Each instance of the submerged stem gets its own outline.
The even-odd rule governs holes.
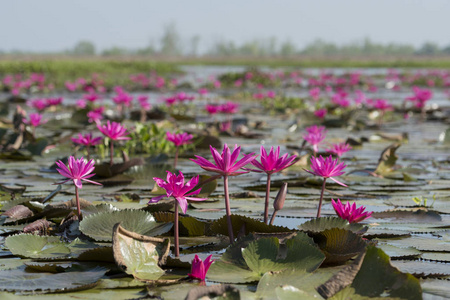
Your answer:
[[[178,202],[175,198],[175,206],[174,225],[174,240],[175,256],[178,257],[179,257],[179,226],[178,205],[179,207]]]
[[[177,145],[176,149],[174,161],[174,168],[176,168],[178,159],[179,152],[179,148]]]
[[[82,220],[81,213],[80,203],[79,198],[79,193],[78,188],[79,187],[75,186],[75,192],[77,208],[78,220],[80,221]]]
[[[224,191],[225,199],[226,213],[227,217],[228,231],[230,242],[230,244],[232,244],[234,240],[232,224],[231,217],[230,202],[229,198],[228,185],[228,176],[226,175],[224,175]]]
[[[317,214],[317,218],[320,217],[321,209],[323,198],[325,188],[326,184],[326,178],[323,178],[323,183],[320,197],[318,209]]]
[[[266,192],[265,202],[264,213],[264,223],[267,224],[268,224],[269,205],[270,193],[271,178],[271,174],[267,174]]]
[[[110,144],[110,164],[112,167],[113,163],[114,149],[114,148],[112,139],[111,138],[109,142]]]

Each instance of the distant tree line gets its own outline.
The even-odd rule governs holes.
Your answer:
[[[426,42],[416,49],[413,45],[394,43],[384,44],[372,42],[369,38],[339,46],[333,43],[318,39],[300,48],[289,40],[279,42],[276,37],[257,39],[238,44],[230,40],[217,40],[207,50],[200,53],[199,49],[201,38],[197,35],[187,40],[183,40],[177,30],[175,24],[171,23],[165,26],[159,43],[150,42],[148,46],[138,49],[131,49],[115,46],[98,52],[93,42],[85,40],[79,42],[72,48],[59,53],[50,53],[80,56],[91,56],[95,55],[106,56],[133,55],[160,55],[177,57],[181,56],[196,57],[200,56],[233,57],[243,57],[247,56],[258,57],[290,57],[299,55],[318,56],[393,56],[405,55],[442,56],[450,55],[450,45],[442,47],[433,42]],[[0,54],[38,54],[16,50],[8,52],[0,50]]]

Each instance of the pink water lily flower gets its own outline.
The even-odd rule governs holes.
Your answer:
[[[76,159],[72,156],[70,156],[68,161],[68,167],[60,160],[57,162],[55,162],[58,167],[56,169],[60,174],[68,179],[56,184],[62,184],[68,181],[72,180],[75,186],[75,190],[77,206],[77,210],[79,219],[81,220],[81,211],[79,199],[78,188],[82,188],[82,180],[93,184],[100,185],[102,184],[88,179],[95,175],[92,171],[94,170],[94,161],[92,160],[86,161],[82,156],[80,159]]]
[[[345,153],[352,149],[352,148],[349,144],[345,143],[336,143],[338,144],[333,144],[330,148],[326,149],[326,151],[334,154],[340,157]]]
[[[267,175],[266,189],[266,193],[264,211],[264,222],[267,224],[269,220],[268,219],[269,202],[270,192],[271,178],[271,174],[278,172],[292,165],[297,157],[296,155],[289,156],[287,153],[280,157],[280,149],[279,145],[275,151],[273,147],[271,147],[269,154],[262,145],[260,151],[260,158],[261,162],[258,162],[256,159],[251,162],[251,164],[261,170],[250,170],[257,172],[265,172]]]
[[[113,140],[128,140],[132,138],[125,136],[129,134],[126,128],[124,127],[119,123],[115,122],[110,122],[108,119],[107,124],[103,125],[101,125],[98,121],[97,124],[97,128],[106,136]]]
[[[184,176],[182,172],[177,176],[169,171],[167,171],[167,177],[166,181],[160,178],[155,177],[153,178],[158,186],[166,190],[166,195],[163,195],[156,197],[150,199],[149,203],[155,203],[159,201],[165,197],[174,197],[182,209],[183,213],[186,213],[188,205],[187,200],[198,201],[202,201],[207,199],[205,198],[195,198],[190,196],[199,194],[201,189],[190,191],[199,183],[199,174],[191,179],[185,184],[184,180]]]
[[[371,216],[373,212],[365,212],[366,207],[362,206],[361,205],[358,209],[355,202],[351,206],[349,201],[345,205],[341,203],[340,199],[337,199],[336,203],[332,198],[331,200],[332,204],[335,211],[337,215],[341,218],[346,220],[350,223],[357,223],[362,221],[370,217],[372,217]]]
[[[213,172],[218,173],[224,176],[235,176],[243,174],[250,172],[248,171],[237,171],[246,165],[252,162],[256,157],[253,153],[244,156],[241,160],[237,161],[241,148],[240,146],[235,145],[234,150],[231,152],[230,148],[225,143],[221,155],[214,147],[210,146],[210,148],[215,164],[211,162],[200,156],[195,155],[196,159],[190,159],[195,163],[205,170]]]
[[[71,138],[74,143],[86,146],[92,146],[100,144],[102,140],[102,137],[99,137],[93,138],[92,133],[88,133],[83,136],[80,132],[78,135],[78,138]]]
[[[82,188],[82,181],[84,181],[99,185],[101,185],[100,183],[87,179],[95,175],[94,173],[90,173],[94,170],[94,162],[95,161],[91,160],[87,162],[82,156],[80,159],[76,159],[72,156],[70,156],[68,166],[67,166],[60,160],[55,164],[60,168],[55,168],[60,174],[68,178],[68,179],[58,183],[58,184],[62,184],[72,179],[76,187]]]
[[[37,113],[31,113],[28,119],[24,118],[23,117],[23,122],[28,125],[30,125],[34,127],[38,127],[38,126],[46,123],[48,121],[41,118],[43,117],[41,114]]]
[[[274,151],[274,147],[271,147],[269,154],[262,145],[260,151],[260,158],[261,162],[259,162],[255,159],[250,163],[262,171],[255,170],[251,170],[257,172],[264,172],[268,174],[272,174],[280,171],[292,165],[294,161],[297,156],[295,155],[289,156],[289,154],[287,153],[280,157],[280,149],[279,145]]]
[[[325,139],[327,130],[320,130],[322,131],[313,132],[309,132],[305,135],[303,137],[307,142],[313,146],[314,156],[318,152],[320,143]]]
[[[110,165],[113,165],[113,161],[114,151],[113,141],[120,140],[128,140],[132,138],[125,136],[129,134],[126,128],[121,125],[121,124],[116,122],[112,122],[112,124],[108,119],[107,124],[103,125],[102,126],[98,120],[97,123],[97,128],[106,136],[110,138],[109,145],[110,143]]]
[[[204,281],[206,277],[206,275],[211,265],[215,260],[211,260],[212,255],[210,255],[203,261],[197,256],[199,255],[195,255],[195,257],[192,262],[191,273],[188,274],[189,277],[194,279],[198,279],[202,281]]]
[[[155,177],[153,178],[158,186],[166,190],[166,195],[163,195],[156,197],[150,199],[149,203],[155,203],[159,201],[166,196],[175,198],[174,229],[174,240],[175,256],[178,257],[179,255],[179,234],[178,211],[178,207],[180,206],[183,212],[186,213],[188,205],[187,200],[196,201],[202,201],[207,199],[205,198],[196,198],[190,196],[199,194],[201,189],[192,190],[198,185],[199,179],[199,175],[198,175],[191,179],[185,184],[184,175],[180,171],[178,176],[171,172],[167,171],[167,181],[164,181],[163,179]]]
[[[322,119],[324,119],[327,114],[327,110],[326,108],[322,108],[320,109],[319,109],[315,111],[314,110],[314,115],[319,118]]]
[[[231,215],[230,202],[228,188],[228,177],[240,175],[250,171],[237,171],[253,161],[256,157],[253,153],[246,155],[237,162],[238,155],[239,156],[241,147],[235,146],[233,152],[231,152],[230,148],[225,144],[221,155],[214,147],[210,146],[210,148],[215,164],[212,163],[200,156],[196,156],[197,159],[190,159],[195,163],[205,170],[218,173],[224,177],[224,188],[225,204],[227,220],[229,239],[231,245],[234,241],[234,235],[231,220]]]
[[[343,175],[344,173],[342,170],[347,166],[343,162],[339,163],[338,159],[334,160],[331,155],[325,159],[321,155],[319,158],[311,157],[311,167],[312,171],[306,170],[305,171],[314,175],[323,177],[323,181],[317,214],[317,217],[320,217],[321,209],[326,183],[327,177],[339,184],[343,186],[348,187],[346,185],[332,177]]]
[[[176,148],[176,150],[174,162],[174,168],[176,168],[177,162],[178,161],[179,149],[180,146],[192,143],[193,135],[186,133],[187,132],[181,133],[176,133],[172,134],[171,132],[166,132],[166,139],[171,142],[175,144]]]
[[[338,159],[333,160],[331,155],[324,159],[321,155],[317,158],[312,156],[310,160],[311,166],[312,171],[306,170],[305,171],[313,175],[319,176],[325,178],[329,178],[340,185],[347,187],[345,184],[337,180],[333,177],[339,176],[344,174],[343,170],[346,166],[344,162],[339,163]]]
[[[172,142],[173,143],[178,147],[183,145],[192,143],[193,135],[186,133],[187,132],[181,133],[176,133],[172,134],[171,132],[166,132],[166,138],[167,140]]]

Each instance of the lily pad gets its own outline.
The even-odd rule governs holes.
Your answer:
[[[381,175],[386,175],[394,171],[394,167],[398,157],[395,153],[397,149],[402,145],[398,143],[394,143],[396,144],[391,145],[384,150],[383,151],[379,159],[377,167],[375,170],[375,173]]]
[[[122,270],[140,280],[158,280],[165,272],[157,265],[162,265],[167,257],[168,256],[170,244],[169,239],[162,239],[140,235],[136,233],[126,230],[119,225],[121,224],[115,224],[113,231],[113,249],[115,261]]]
[[[231,215],[232,224],[234,236],[237,236],[243,227],[245,235],[254,232],[270,233],[279,232],[287,232],[292,231],[285,227],[270,225],[265,224],[265,223],[246,216],[238,215]],[[211,230],[212,232],[224,235],[228,235],[227,219],[225,215],[219,219],[214,221],[211,226]]]
[[[390,264],[389,257],[380,249],[370,246],[367,251],[360,269],[351,285],[338,293],[331,299],[338,299],[358,298],[358,296],[367,297],[386,297],[412,300],[416,300],[422,299],[422,292],[419,281],[410,274],[406,274],[401,272]]]
[[[314,234],[313,239],[317,243],[319,247],[324,253],[326,257],[324,264],[340,264],[345,262],[351,258],[354,257],[365,250],[366,244],[360,236],[348,230],[344,229],[336,228],[332,228],[319,233]]]
[[[334,217],[322,217],[320,218],[316,218],[306,222],[298,226],[300,230],[312,233],[316,233],[321,232],[328,229],[337,228],[349,230],[355,233],[360,234],[366,232],[369,228],[359,223],[350,223],[346,220],[340,218]]]
[[[67,243],[64,243],[60,241],[59,237],[51,236],[40,236],[29,234],[20,234],[7,237],[5,243],[6,247],[15,255],[30,258],[48,259],[63,258],[69,256],[70,250]]]
[[[126,210],[107,212],[98,213],[87,216],[80,223],[80,230],[85,234],[98,241],[112,241],[112,231],[115,224],[119,223],[126,229],[140,234],[152,236],[160,235],[168,231],[172,226],[171,224],[157,223],[154,218],[150,213],[140,210],[130,210],[126,209]]]
[[[30,273],[24,272],[24,268],[4,271],[0,271],[0,290],[6,291],[25,292],[40,292],[42,293],[81,290],[93,287],[98,281],[107,271],[107,269],[102,267],[96,267],[89,270],[75,271],[70,271],[56,274],[48,273]]]
[[[267,272],[277,272],[290,269],[300,272],[311,272],[318,268],[325,258],[322,252],[316,247],[312,245],[310,238],[303,234],[299,234],[291,239],[287,240],[284,247],[280,247],[279,239],[274,237],[270,238],[263,238],[249,243],[248,246],[241,250],[243,261],[239,260],[235,263],[226,262],[231,255],[224,255],[221,260],[212,265],[208,274],[210,280],[225,282],[248,282],[257,281]],[[232,248],[238,246],[238,243],[229,247]]]

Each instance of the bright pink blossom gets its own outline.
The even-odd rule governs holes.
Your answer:
[[[322,119],[324,119],[327,113],[327,109],[326,108],[322,108],[320,109],[319,109],[315,111],[314,110],[314,115],[319,118]]]
[[[414,85],[413,90],[414,96],[412,96],[405,99],[411,101],[415,104],[416,107],[421,109],[424,108],[426,102],[432,98],[433,94],[431,90],[426,89],[422,89]]]
[[[171,132],[166,132],[166,138],[167,140],[172,142],[178,147],[182,145],[188,144],[192,143],[193,135],[186,133],[187,132],[181,133],[176,133],[172,134]]]
[[[83,136],[80,132],[78,135],[78,138],[72,138],[72,140],[74,143],[83,145],[88,147],[100,144],[102,140],[102,137],[99,137],[93,138],[92,133],[88,133]]]
[[[68,178],[67,180],[57,183],[60,184],[64,183],[70,180],[73,180],[73,182],[77,188],[82,188],[82,181],[84,181],[99,185],[101,185],[100,183],[87,179],[95,175],[94,173],[90,174],[94,169],[94,160],[90,160],[89,162],[85,162],[84,158],[76,159],[72,156],[70,156],[68,166],[66,166],[61,160],[55,163],[59,168],[55,169],[62,175]]]
[[[205,106],[205,110],[211,115],[213,115],[217,113],[218,113],[219,109],[219,106],[215,105],[207,104]]]
[[[29,119],[23,118],[23,122],[28,125],[30,125],[34,127],[38,127],[38,126],[46,123],[48,121],[46,120],[42,120],[42,115],[38,113],[32,113],[29,115]]]
[[[200,188],[196,190],[192,191],[193,188],[198,184],[199,180],[199,175],[198,175],[191,179],[185,184],[184,180],[184,176],[180,170],[178,177],[169,171],[167,171],[167,177],[166,181],[160,178],[155,177],[153,178],[158,186],[166,190],[166,195],[163,195],[156,197],[150,199],[149,203],[155,203],[159,201],[165,197],[174,197],[182,209],[183,213],[186,213],[188,205],[187,200],[196,201],[202,201],[207,199],[205,198],[200,198],[190,197],[191,195],[195,195],[199,194],[201,190]]]
[[[338,144],[333,144],[330,148],[326,149],[326,151],[334,154],[340,157],[345,153],[352,149],[352,148],[349,144],[345,143],[336,143]]]
[[[289,156],[287,153],[280,157],[280,147],[278,146],[276,151],[272,146],[268,154],[265,149],[262,145],[260,151],[260,158],[261,162],[259,162],[255,159],[250,163],[262,171],[256,170],[251,170],[257,172],[264,172],[268,174],[271,174],[279,172],[284,169],[292,165],[297,156],[295,155]]]
[[[223,113],[233,114],[237,113],[239,106],[239,105],[240,104],[229,101],[219,106],[219,111]]]
[[[343,170],[346,166],[343,161],[339,163],[339,159],[333,160],[331,155],[325,159],[321,156],[317,157],[311,157],[310,162],[311,160],[311,167],[312,171],[306,170],[305,171],[313,175],[319,176],[325,178],[329,178],[340,185],[348,186],[332,177],[340,176],[344,174]]]
[[[210,148],[215,164],[212,163],[204,158],[200,156],[194,156],[198,159],[190,159],[195,163],[205,170],[213,172],[218,173],[224,176],[234,176],[242,174],[248,173],[248,171],[237,171],[246,165],[252,162],[256,157],[253,153],[245,155],[241,160],[237,161],[241,148],[240,146],[235,145],[233,152],[232,153],[230,149],[225,143],[221,155],[214,147],[210,146]]]
[[[103,113],[105,108],[103,107],[99,107],[94,109],[93,110],[88,112],[87,115],[89,123],[98,122],[103,119]]]
[[[311,126],[305,128],[305,129],[307,132],[308,133],[316,134],[319,133],[325,133],[327,132],[325,126],[321,126],[313,125]]]
[[[28,101],[27,100],[27,105],[31,107],[40,111],[41,111],[48,107],[48,106],[47,102],[43,99],[36,99]]]
[[[341,203],[340,199],[337,199],[336,203],[332,198],[331,200],[332,204],[335,211],[337,215],[341,218],[346,220],[350,223],[357,223],[362,221],[372,216],[372,212],[364,212],[366,208],[367,207],[361,206],[358,209],[355,202],[351,206],[349,202],[348,201],[345,205]]]
[[[127,140],[132,138],[125,136],[129,134],[126,128],[121,125],[120,123],[114,122],[110,122],[108,119],[107,124],[103,125],[101,125],[98,121],[97,126],[97,127],[104,135],[108,137],[112,140]]]
[[[309,133],[303,136],[303,137],[307,142],[313,146],[313,150],[316,154],[317,153],[319,149],[318,148],[320,143],[324,140],[326,136],[326,132],[319,132],[317,133]]]
[[[195,279],[200,279],[198,280],[204,281],[207,273],[211,264],[216,260],[211,260],[212,255],[210,255],[203,261],[197,256],[199,255],[195,255],[195,257],[192,262],[191,274],[190,272],[188,275],[189,277]]]
[[[371,103],[372,107],[376,109],[384,112],[388,111],[392,111],[393,110],[393,106],[390,104],[389,104],[387,100],[383,99],[375,99],[371,101]]]

